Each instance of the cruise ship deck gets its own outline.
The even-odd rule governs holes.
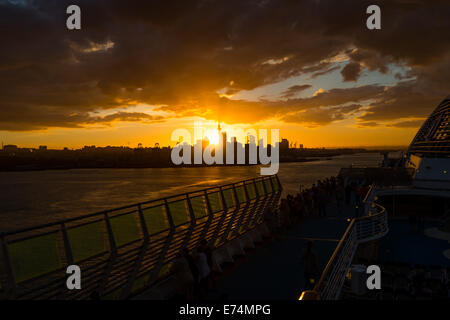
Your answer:
[[[305,247],[306,238],[314,239],[314,244],[321,272],[325,267],[337,244],[337,240],[345,232],[346,223],[345,219],[337,218],[329,218],[325,221],[317,219],[307,219],[301,224],[295,226],[277,241],[256,252],[220,279],[217,292],[225,294],[229,299],[254,299],[285,300],[298,299],[299,293],[305,289],[303,277],[303,269],[300,263],[301,250]],[[444,240],[422,235],[412,231],[406,219],[396,219],[389,222],[390,234],[380,241],[380,260],[381,264],[396,262],[412,265],[422,265],[445,266],[450,267],[450,260],[442,253],[449,248],[449,242]],[[434,221],[427,221],[425,225],[426,229],[433,229],[439,224]],[[317,238],[319,234],[323,239]]]
[[[323,272],[339,242],[349,225],[351,219],[355,218],[355,203],[353,197],[350,205],[345,205],[341,214],[338,213],[335,204],[330,203],[327,207],[327,217],[319,217],[315,216],[307,217],[291,227],[282,231],[275,239],[261,243],[257,248],[248,251],[244,256],[237,258],[235,263],[227,266],[223,273],[217,275],[215,286],[204,299],[211,300],[297,300],[301,292],[307,289],[303,277],[304,271],[300,260],[302,251],[309,240],[313,241],[319,269],[319,275]],[[376,241],[377,255],[371,259],[355,257],[352,263],[375,264],[385,265],[401,263],[409,265],[450,267],[450,259],[443,254],[449,247],[449,241],[426,235],[439,226],[439,222],[435,220],[425,220],[425,234],[412,229],[407,218],[403,216],[389,219],[389,231],[387,235]],[[145,293],[135,298],[140,299],[151,299],[155,297]]]
[[[237,299],[296,300],[302,291],[306,289],[303,274],[303,267],[301,263],[301,255],[308,240],[312,240],[314,244],[314,250],[317,256],[317,262],[321,274],[328,262],[340,239],[343,235],[349,223],[347,218],[353,218],[355,213],[354,206],[347,206],[342,215],[338,215],[336,208],[330,205],[327,209],[328,214],[326,218],[310,217],[303,220],[289,229],[282,232],[276,240],[257,250],[237,266],[233,268],[218,281],[217,292],[232,300]]]

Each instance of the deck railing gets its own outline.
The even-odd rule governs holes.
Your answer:
[[[380,238],[386,235],[388,231],[388,223],[386,210],[373,202],[376,197],[372,196],[376,189],[372,186],[365,198],[367,211],[365,216],[352,219],[343,236],[339,242],[314,289],[310,291],[304,291],[300,297],[300,300],[314,300],[318,299],[325,300],[336,300],[338,299],[351,263],[354,255],[359,244]]]
[[[34,227],[0,234],[0,297],[4,299],[88,299],[94,292],[104,299],[124,299],[145,288],[149,287],[170,271],[171,264],[184,248],[195,249],[204,238],[212,246],[217,248],[247,232],[263,222],[263,214],[266,208],[278,204],[282,189],[278,176],[266,176],[145,202]],[[68,290],[66,284],[67,278],[66,267],[75,264],[81,268],[81,290]]]

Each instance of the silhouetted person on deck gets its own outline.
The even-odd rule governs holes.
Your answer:
[[[197,254],[196,259],[195,257],[197,267],[199,272],[199,297],[201,298],[205,296],[210,288],[210,283],[211,269],[208,264],[207,259],[205,252],[201,251],[200,250]]]
[[[196,283],[194,273],[191,265],[190,264],[191,257],[188,249],[184,249],[180,254],[174,263],[173,270],[175,278],[176,290],[176,298],[182,300],[188,300],[193,297]]]
[[[342,209],[344,197],[344,188],[340,185],[336,187],[336,204],[338,212],[338,214],[342,214]]]
[[[207,263],[211,270],[212,268],[212,251],[206,239],[203,239],[200,243],[199,251],[202,252],[204,252],[207,258]]]
[[[345,201],[346,205],[350,205],[351,197],[352,186],[348,183],[345,187]]]
[[[318,272],[317,261],[315,252],[313,250],[313,242],[308,240],[307,246],[302,255],[301,260],[304,269],[304,273],[305,289],[310,291],[314,286],[316,282],[316,276]]]
[[[324,217],[326,216],[326,212],[327,196],[326,192],[323,187],[319,189],[318,200],[318,209],[319,217]]]

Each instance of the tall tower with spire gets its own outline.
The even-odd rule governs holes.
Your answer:
[[[221,138],[222,145],[223,157],[223,164],[226,164],[226,151],[227,135],[226,131],[221,131],[222,129],[220,125],[220,121],[218,121],[218,132],[219,142]]]

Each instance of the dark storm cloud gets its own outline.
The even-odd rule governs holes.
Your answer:
[[[338,66],[333,66],[335,67],[331,67],[327,69],[319,71],[316,72],[311,75],[311,78],[316,78],[316,77],[324,75],[332,72],[341,68]]]
[[[88,122],[97,123],[102,122],[106,123],[110,123],[114,121],[121,121],[136,122],[140,121],[149,123],[161,121],[165,119],[163,116],[155,116],[140,112],[125,112],[121,111],[101,117],[90,117]]]
[[[311,127],[315,127],[319,126],[326,125],[335,121],[339,120],[343,120],[348,115],[358,111],[362,105],[354,104],[348,106],[329,108],[314,108],[303,111],[291,113],[283,117],[282,116],[282,120],[289,123],[301,123],[307,126]]]
[[[53,127],[79,127],[96,121],[102,123],[106,120],[90,116],[92,111],[145,103],[156,105],[169,112],[177,112],[177,116],[197,115],[216,120],[219,113],[222,120],[231,123],[260,121],[274,116],[282,117],[284,112],[311,112],[306,110],[373,99],[370,109],[360,120],[368,122],[406,117],[420,117],[428,113],[448,92],[449,72],[444,72],[449,65],[450,39],[444,36],[450,26],[450,9],[446,1],[376,1],[382,9],[382,30],[368,31],[365,26],[365,8],[373,2],[363,1],[234,0],[220,1],[207,0],[121,1],[81,0],[75,2],[82,8],[82,31],[68,31],[65,27],[65,8],[74,1],[56,0],[33,0],[16,3],[0,0],[0,130],[26,130]],[[323,61],[345,51],[354,66],[387,73],[387,63],[400,63],[410,67],[415,79],[392,87],[370,86],[345,89],[334,89],[310,98],[273,102],[234,101],[218,97],[216,92],[233,84],[229,92],[247,90],[307,72],[320,75],[337,67]],[[119,116],[112,121],[123,119],[136,120],[139,115]],[[324,122],[346,116],[338,113]],[[356,79],[356,73],[349,74],[346,79]]]
[[[312,87],[311,85],[307,84],[303,85],[295,85],[290,87],[282,93],[282,97],[287,98],[291,97],[295,95],[300,92]]]
[[[341,74],[343,78],[343,81],[357,81],[357,80],[359,77],[362,70],[361,65],[358,63],[352,62],[348,64],[341,70]]]
[[[384,56],[377,52],[365,49],[357,49],[357,48],[348,53],[349,57],[353,63],[357,63],[361,66],[366,68],[371,71],[377,70],[383,73],[388,73],[388,64],[394,60],[389,56]]]
[[[101,124],[108,125],[115,121],[139,122],[148,123],[160,122],[167,118],[160,116],[156,116],[138,112],[117,112],[104,116],[96,116],[88,112],[70,113],[60,108],[56,108],[50,107],[46,108],[42,108],[42,113],[46,115],[44,119],[41,114],[36,113],[33,108],[28,108],[28,112],[24,111],[19,115],[14,111],[14,107],[10,106],[10,111],[1,112],[3,116],[0,120],[0,127],[9,131],[20,131],[35,130],[52,127],[82,128],[84,125],[97,123]]]
[[[300,99],[295,99],[289,100],[289,104],[293,107],[304,109],[309,108],[325,106],[336,106],[352,102],[363,102],[374,98],[384,93],[384,87],[377,85],[366,85],[364,86],[357,87],[342,89],[344,88],[338,88],[325,91],[316,94],[312,97]]]
[[[404,118],[411,117],[416,118],[429,116],[430,114],[445,97],[449,93],[449,89],[448,85],[449,81],[450,59],[447,58],[441,62],[426,66],[418,66],[409,74],[417,79],[402,82],[393,87],[389,87],[370,107],[365,115],[361,116],[361,120],[372,121],[394,120],[398,118]]]

